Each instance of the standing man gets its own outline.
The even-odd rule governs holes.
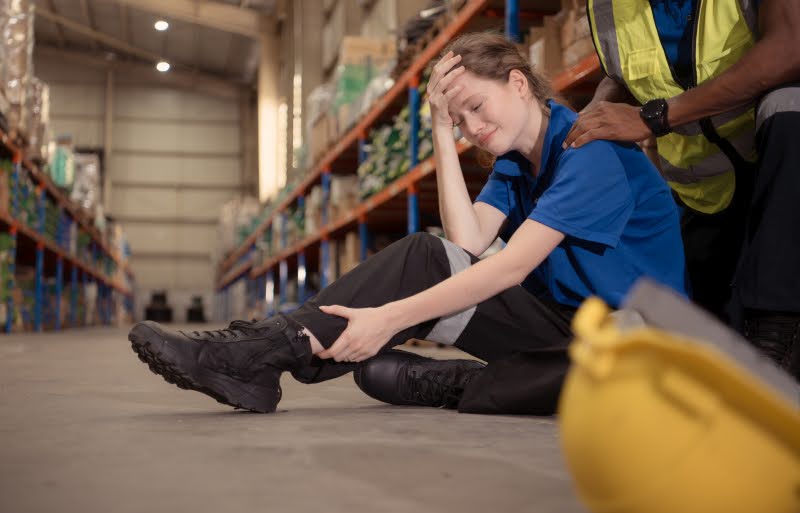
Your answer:
[[[655,135],[661,171],[684,209],[682,227],[689,274],[695,301],[740,329],[750,341],[795,376],[800,378],[800,81],[800,2],[795,0],[588,0],[588,13],[597,52],[606,75],[592,101],[582,113],[563,144],[578,147],[594,139],[641,141]]]

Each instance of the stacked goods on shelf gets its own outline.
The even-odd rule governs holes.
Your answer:
[[[328,148],[335,139],[335,128],[333,125],[333,117],[329,114],[332,104],[334,91],[333,84],[326,83],[316,87],[310,92],[307,100],[309,105],[308,110],[307,130],[309,135],[309,150],[312,161],[316,162]]]
[[[327,272],[329,283],[334,281],[354,268],[360,263],[360,239],[357,231],[348,231],[343,238],[337,239],[331,239],[328,241],[329,255]],[[322,248],[320,248],[320,262],[323,262],[322,255]]]
[[[13,196],[11,213],[17,220],[31,227],[36,226],[35,222],[38,217],[37,207],[38,201],[37,188],[29,174],[25,172],[20,173],[16,173],[16,180],[12,179],[12,190],[11,192]]]
[[[334,78],[335,90],[333,100],[333,107],[337,121],[337,134],[341,136],[354,125],[361,113],[371,105],[364,105],[363,95],[373,78],[380,77],[375,87],[380,88],[380,84],[388,78],[388,70],[394,66],[396,55],[396,49],[394,40],[348,36],[343,38],[340,48],[339,57],[339,63]],[[374,99],[374,93],[370,98]]]
[[[345,236],[343,240],[338,245],[338,276],[342,276],[357,266],[360,262],[360,240],[357,231],[350,231]]]
[[[399,32],[398,36],[398,53],[397,64],[391,73],[392,77],[397,78],[408,68],[422,50],[440,31],[464,4],[464,0],[432,0],[427,7],[408,20]]]
[[[394,84],[388,75],[394,64],[396,55],[395,41],[388,39],[347,36],[342,39],[339,52],[339,63],[331,82],[317,87],[309,95],[309,115],[310,153],[313,161],[317,161],[330,146],[350,129],[364,112]]]
[[[229,201],[222,206],[219,217],[217,239],[220,243],[218,247],[220,254],[216,256],[221,260],[227,255],[241,245],[249,233],[243,235],[242,229],[249,229],[254,219],[258,216],[260,207],[257,199],[249,196],[243,196]]]
[[[353,210],[359,203],[360,188],[358,175],[346,175],[342,176],[336,175],[331,177],[329,205],[328,220],[329,222],[337,220]]]
[[[12,255],[14,248],[14,242],[10,234],[6,233],[0,233],[0,322],[4,326],[6,321],[8,300],[13,277],[11,273],[11,267],[13,263]]]
[[[320,244],[319,253],[319,263],[320,261],[319,269],[320,275],[327,270],[328,284],[329,284],[338,279],[338,267],[337,263],[338,259],[338,249],[339,241],[332,238],[328,241],[328,252],[327,269],[324,268],[323,263],[325,262],[323,248]]]
[[[101,166],[98,154],[89,153],[85,154],[75,153],[73,157],[74,161],[74,178],[70,195],[70,199],[76,203],[91,214],[96,214],[98,207],[102,201],[101,190]],[[68,182],[64,183],[56,182],[59,186],[69,187]],[[104,217],[101,215],[95,217],[98,220]],[[69,176],[65,175],[64,179],[68,180]]]
[[[33,70],[34,19],[32,2],[28,0],[0,0],[0,43],[3,47],[3,74],[0,78],[0,86],[5,102],[4,106],[7,110],[3,113],[7,121],[9,131],[13,138],[23,138],[29,127],[25,126],[28,119],[25,109],[29,83],[31,79]]]
[[[312,188],[305,198],[305,227],[307,234],[318,233],[322,225],[322,217],[323,195],[322,187],[317,185]]]
[[[370,135],[370,141],[365,146],[366,157],[358,169],[358,174],[360,183],[361,199],[366,198],[381,190],[408,171],[410,167],[409,142],[410,127],[409,122],[409,107],[405,106],[395,118],[392,125],[386,125],[373,130]],[[420,110],[420,125],[417,133],[419,144],[417,155],[417,161],[419,162],[431,156],[433,152],[431,133],[431,121],[429,105],[424,97],[427,85],[428,71],[423,76],[420,84],[417,89],[421,99]]]
[[[7,9],[7,0],[0,0],[0,128],[7,133],[9,129],[6,115],[9,110],[9,104],[5,94],[5,81],[7,62],[7,52],[5,36],[5,27],[7,23],[8,14]]]
[[[288,221],[286,216],[282,214],[279,214],[272,220],[271,227],[272,236],[271,237],[273,250],[275,254],[279,253],[288,247],[288,242],[283,235],[285,228],[284,228]]]
[[[48,133],[50,114],[50,98],[49,87],[40,80],[33,77],[29,85],[29,90],[27,98],[27,109],[28,120],[27,122],[29,147],[28,152],[28,157],[39,162],[45,162],[49,160],[49,133]]]
[[[13,331],[25,331],[30,330],[33,324],[34,317],[35,297],[35,284],[36,272],[34,267],[15,265],[14,282],[15,286],[11,293],[13,303],[11,315],[13,316]]]
[[[83,231],[79,231],[77,235],[75,244],[76,248],[75,255],[78,259],[80,261],[87,265],[92,261],[91,246],[91,238],[89,234]]]
[[[530,61],[539,69],[552,77],[566,67],[573,66],[583,58],[595,52],[592,39],[585,5],[579,5],[576,0],[570,0],[568,5],[557,14],[552,16],[545,16],[541,27],[531,27],[528,37],[530,45],[529,50]]]
[[[6,212],[10,211],[10,198],[12,187],[13,187],[12,182],[13,179],[12,174],[13,167],[11,162],[6,160],[0,160],[0,211]]]
[[[575,65],[583,58],[595,52],[585,3],[580,3],[576,0],[570,0],[570,7],[564,9],[564,19],[561,29],[560,36],[562,52],[562,63],[563,67],[569,67]]]
[[[272,242],[272,230],[267,229],[257,238],[255,252],[253,259],[253,263],[256,267],[261,265],[269,259],[273,255]]]
[[[409,109],[406,105],[395,118],[392,125],[386,125],[372,131],[370,143],[365,147],[366,158],[358,168],[361,199],[366,198],[381,190],[387,185],[408,171],[410,166],[409,147]]]
[[[48,167],[48,172],[56,186],[65,189],[70,189],[73,185],[75,177],[75,158],[70,137],[59,138],[53,149],[51,156],[51,161]]]

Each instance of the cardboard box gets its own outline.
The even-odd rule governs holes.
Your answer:
[[[339,247],[339,275],[342,276],[357,266],[360,262],[360,241],[358,235],[354,230],[346,234],[344,241],[340,242]]]
[[[565,49],[562,58],[562,60],[564,67],[569,67],[575,65],[582,59],[588,55],[594,54],[596,51],[591,37],[586,37],[574,41],[572,45]]]
[[[543,27],[532,27],[530,33],[530,40],[532,41],[529,52],[530,60],[535,69],[543,72],[551,77],[559,72],[562,68],[562,50],[560,40],[560,18],[557,14],[556,16],[544,16]]]
[[[576,41],[586,38],[591,38],[591,31],[585,5],[578,5],[574,2],[570,8],[565,8],[562,12],[563,20],[560,29],[560,43],[562,48],[566,49],[573,45]]]
[[[310,148],[312,160],[316,162],[328,147],[331,140],[330,135],[330,130],[329,126],[330,120],[328,114],[323,114],[311,128],[311,133]]]
[[[384,66],[390,61],[396,58],[397,53],[396,48],[396,41],[392,38],[372,38],[353,36],[344,36],[340,46],[339,61],[339,65],[370,65],[376,68]]]

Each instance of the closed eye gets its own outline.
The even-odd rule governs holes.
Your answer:
[[[481,107],[482,107],[482,103],[481,103],[479,104],[478,104],[471,109],[473,113],[474,112],[478,112]]]

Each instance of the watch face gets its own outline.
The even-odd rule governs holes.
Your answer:
[[[663,111],[663,104],[659,101],[651,101],[646,103],[643,107],[643,113],[647,119],[659,119]]]

